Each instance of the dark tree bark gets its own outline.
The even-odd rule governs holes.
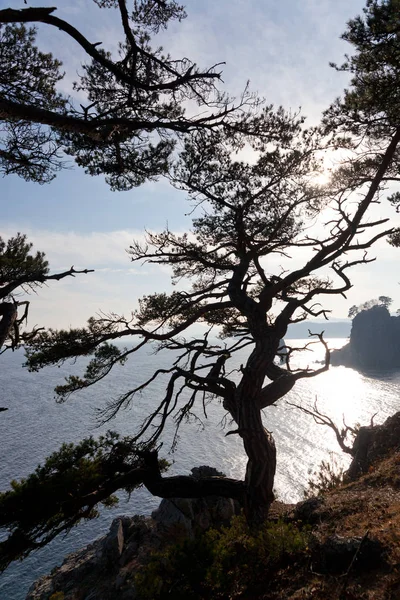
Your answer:
[[[178,497],[185,498],[197,498],[207,496],[218,496],[236,499],[243,505],[245,501],[246,486],[243,481],[222,477],[213,477],[197,479],[191,476],[182,476],[162,477],[158,464],[158,453],[154,451],[144,453],[143,456],[146,467],[143,477],[144,484],[151,494],[164,498]]]
[[[0,349],[2,348],[11,331],[18,316],[17,305],[12,302],[4,302],[0,304],[0,316],[2,317],[0,323]]]
[[[276,449],[272,434],[263,426],[260,397],[267,365],[271,358],[271,337],[262,342],[258,342],[248,361],[242,381],[237,390],[237,415],[240,434],[243,440],[244,447],[248,460],[245,479],[247,490],[245,510],[249,523],[256,525],[264,521],[268,514],[270,506],[274,499],[273,487],[276,469]]]

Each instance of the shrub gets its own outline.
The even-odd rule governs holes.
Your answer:
[[[335,488],[343,482],[344,478],[344,469],[339,464],[332,452],[330,461],[322,461],[320,465],[319,470],[314,472],[312,477],[308,481],[308,488],[303,492],[306,499],[314,496],[321,495],[326,492]]]
[[[279,521],[275,523],[268,522],[256,532],[250,531],[243,516],[234,517],[231,525],[220,530],[211,530],[193,540],[172,544],[162,551],[156,552],[151,555],[148,562],[136,578],[135,584],[140,598],[144,600],[168,599],[185,600],[234,597],[260,584],[261,580],[267,581],[267,574],[286,563],[294,555],[304,551],[308,547],[309,533],[307,528],[299,529],[296,524]]]

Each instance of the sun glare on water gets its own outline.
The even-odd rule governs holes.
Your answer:
[[[340,424],[344,417],[347,424],[351,425],[359,421],[361,415],[366,412],[365,403],[365,398],[367,394],[368,383],[365,377],[355,370],[344,367],[333,367],[328,371],[317,376],[317,377],[304,380],[298,383],[298,388],[307,387],[308,405],[316,400],[321,411],[329,413],[330,417]],[[300,353],[296,361],[296,366],[313,369],[320,367],[324,359],[324,349],[319,343],[312,347],[312,353],[308,352]],[[345,339],[333,339],[328,341],[329,348],[336,349],[341,347],[348,341]]]

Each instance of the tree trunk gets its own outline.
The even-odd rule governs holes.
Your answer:
[[[268,515],[270,506],[274,499],[273,489],[276,467],[276,448],[271,433],[267,431],[263,425],[260,410],[251,403],[245,402],[242,408],[240,422],[240,428],[245,450],[248,460],[245,479],[246,485],[245,513],[248,523],[252,526],[257,526],[264,522]]]
[[[252,526],[258,526],[267,518],[270,506],[274,499],[273,487],[276,469],[276,449],[272,434],[263,426],[261,408],[261,392],[266,370],[266,363],[271,360],[270,344],[259,344],[249,358],[241,380],[233,400],[224,402],[224,406],[230,413],[238,425],[238,434],[242,437],[245,451],[248,458],[245,480],[246,486],[245,506],[244,508],[247,521]]]
[[[16,304],[9,302],[0,303],[0,317],[2,317],[0,324],[0,348],[3,346],[13,326],[18,314]]]
[[[366,472],[369,466],[368,461],[368,453],[373,443],[376,432],[376,427],[370,426],[371,427],[365,426],[360,428],[354,441],[352,451],[353,449],[353,459],[346,473],[347,477],[352,480],[356,479]]]

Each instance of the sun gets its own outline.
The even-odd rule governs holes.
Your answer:
[[[331,175],[330,171],[326,170],[319,173],[312,177],[312,182],[317,185],[319,186],[323,186],[327,185],[330,181],[331,177]]]

